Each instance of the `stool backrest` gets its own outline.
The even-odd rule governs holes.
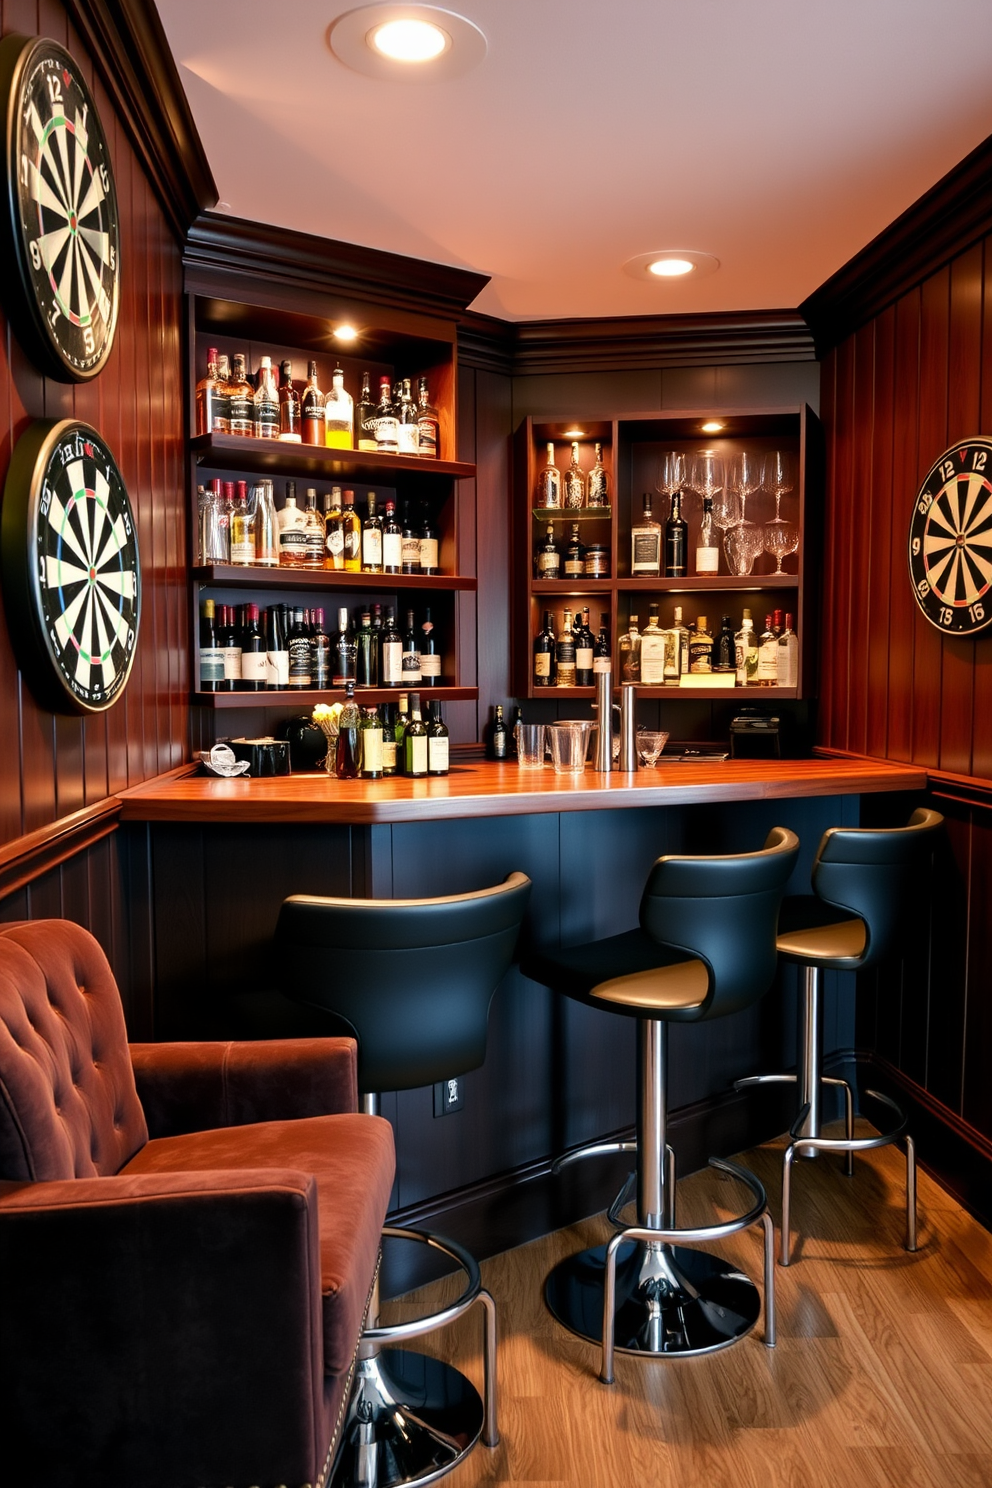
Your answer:
[[[862,919],[866,927],[866,947],[859,965],[866,968],[896,952],[910,916],[920,910],[921,871],[934,848],[936,835],[943,825],[943,816],[928,808],[915,809],[906,827],[889,829],[829,829],[822,838],[812,872],[813,889],[821,900]]]
[[[362,1093],[414,1088],[460,1074],[484,1063],[489,1005],[497,986],[510,968],[532,884],[525,874],[513,872],[503,884],[477,892],[434,899],[380,900],[292,896],[283,902],[276,928],[276,949],[284,994],[292,999],[318,1007],[328,1013],[328,1032],[350,1035],[358,1042],[358,1085]]]
[[[665,856],[658,859],[649,874],[640,906],[640,924],[645,933],[665,945],[684,950],[703,961],[709,969],[709,994],[698,1015],[701,1020],[740,1011],[761,997],[769,989],[777,967],[775,941],[779,909],[787,883],[797,861],[800,841],[791,830],[778,826],[770,832],[763,849],[754,853],[719,856]]]

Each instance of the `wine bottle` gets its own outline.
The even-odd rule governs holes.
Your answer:
[[[355,640],[350,628],[348,608],[341,606],[338,610],[338,631],[334,641],[333,656],[333,686],[337,688],[356,682],[356,668],[357,660]]]
[[[363,371],[361,395],[355,413],[355,429],[357,436],[356,444],[359,451],[375,451],[377,447],[375,422],[376,416],[376,406],[372,399],[370,387],[370,374]]]
[[[438,410],[430,402],[427,378],[422,375],[419,380],[418,413],[419,451],[420,458],[441,459],[441,452]]]
[[[248,604],[246,614],[245,624],[241,634],[240,680],[238,690],[259,692],[266,688],[268,679],[268,655],[266,641],[261,632],[259,621],[259,607],[255,604]]]
[[[276,384],[269,356],[262,356],[260,361],[253,401],[254,434],[256,438],[267,438],[275,440],[279,438],[280,424],[279,391]]]
[[[216,608],[214,599],[206,599],[200,624],[199,653],[200,691],[212,693],[223,690],[224,674],[224,653],[216,632]]]
[[[288,669],[289,665],[288,644],[288,616],[287,607],[283,604],[275,604],[266,610],[266,659],[265,682],[266,688],[270,690],[281,690],[288,687]],[[245,669],[245,661],[243,656],[243,676]]]
[[[439,570],[439,554],[437,533],[430,510],[425,504],[420,536],[419,549],[420,573],[424,575],[438,574]]]
[[[293,383],[292,376],[292,364],[288,359],[280,362],[280,379],[278,392],[279,404],[279,438],[281,442],[302,443],[302,408],[300,396]]]
[[[718,672],[734,672],[736,664],[734,633],[730,617],[723,615],[721,629],[714,642],[713,655],[713,671]]]
[[[587,479],[587,506],[591,508],[609,506],[609,476],[603,462],[603,447],[601,443],[596,443],[594,464],[590,470]]]
[[[218,640],[224,652],[224,674],[223,691],[240,691],[242,649],[240,636],[235,621],[236,611],[234,606],[221,605],[220,610],[218,628]]]
[[[367,515],[362,525],[361,544],[361,571],[371,573],[381,573],[383,565],[382,550],[382,522],[376,511],[376,498],[374,492],[369,492],[367,499]]]
[[[681,491],[677,490],[671,496],[671,511],[665,526],[665,578],[683,578],[688,574],[687,555],[687,544],[688,530],[687,525],[681,514]]]
[[[575,634],[576,658],[576,686],[594,686],[594,639],[589,624],[589,609],[585,608],[578,622]]]
[[[269,568],[278,567],[280,558],[278,517],[275,506],[273,482],[267,478],[260,481],[256,491],[254,525],[255,565]]]
[[[303,566],[312,569],[323,569],[325,542],[325,523],[317,508],[317,497],[316,488],[307,488],[304,515],[304,532],[305,542]]]
[[[311,650],[310,637],[304,621],[304,612],[302,608],[293,608],[288,638],[289,666],[288,684],[291,689],[309,689],[311,685]]]
[[[404,731],[404,773],[412,778],[425,777],[428,773],[428,731],[421,718],[421,709],[420,694],[413,691],[410,695],[410,719]]]
[[[354,509],[355,494],[353,490],[346,489],[344,493],[341,519],[343,536],[344,570],[348,572],[359,572],[361,568],[361,538],[362,526],[361,521]]]
[[[547,687],[555,685],[556,675],[555,659],[556,649],[556,642],[553,613],[547,610],[544,615],[544,626],[537,636],[534,643],[533,682],[535,687]]]
[[[335,753],[335,774],[340,779],[352,779],[358,777],[360,765],[360,732],[361,716],[359,707],[355,700],[355,685],[353,679],[346,682],[346,697],[338,721],[338,735]]]
[[[330,639],[325,629],[325,613],[323,608],[317,607],[314,612],[314,620],[311,638],[311,662],[312,688],[324,690],[331,686],[333,671]]]
[[[594,649],[593,666],[593,674],[612,672],[612,656],[609,635],[609,613],[601,612],[600,626]]]
[[[578,442],[573,442],[571,446],[571,460],[565,474],[564,485],[564,507],[570,509],[579,509],[584,507],[586,498],[586,484],[585,477],[579,465],[579,447]]]
[[[402,666],[403,650],[403,641],[396,627],[394,607],[390,606],[386,610],[386,621],[381,640],[381,682],[384,687],[401,687],[404,683]]]
[[[438,686],[441,678],[441,658],[433,625],[430,608],[425,608],[423,621],[421,625],[421,639],[419,644],[421,680],[425,685]]]
[[[380,706],[379,710],[383,728],[383,744],[382,748],[383,770],[383,776],[388,778],[397,774],[396,716],[396,705],[391,703],[385,703]]]
[[[375,412],[376,450],[381,453],[397,454],[399,450],[399,422],[392,402],[389,377],[380,377],[380,396]]]
[[[381,779],[383,775],[383,726],[376,706],[362,706],[361,711],[360,736],[360,767],[359,774],[362,779]]]
[[[395,516],[396,505],[394,499],[387,499],[385,506],[385,516],[382,527],[382,572],[389,574],[399,574],[402,570],[402,530]]]
[[[324,399],[324,426],[326,447],[351,450],[354,444],[354,400],[344,387],[344,373],[340,367],[336,367],[332,374],[332,385]]]
[[[557,687],[572,687],[576,685],[576,648],[572,625],[572,611],[566,608],[563,613],[562,628],[558,635],[556,649]]]
[[[436,776],[447,775],[449,771],[449,731],[443,721],[440,702],[434,699],[430,704],[430,722],[428,726],[428,774]]]
[[[252,566],[255,561],[255,540],[251,512],[248,502],[247,482],[239,480],[236,484],[234,501],[230,513],[230,561],[233,566]]]
[[[400,454],[420,456],[418,411],[412,397],[410,378],[402,379],[401,395],[398,410],[398,448]]]
[[[378,686],[378,670],[371,626],[371,615],[367,610],[361,612],[359,626],[355,634],[356,660],[356,683],[359,688],[369,688]]]
[[[564,575],[566,579],[575,579],[583,577],[585,564],[585,549],[580,539],[578,522],[571,525],[570,538],[565,550],[564,563]]]
[[[397,774],[405,774],[405,733],[410,720],[409,711],[408,694],[404,692],[399,694],[397,718],[395,724],[396,766]]]
[[[713,519],[713,501],[711,496],[704,496],[702,514],[695,552],[695,570],[697,574],[718,574],[720,550]]]
[[[495,761],[505,761],[508,756],[508,735],[502,705],[495,705],[489,740],[489,757]]]
[[[554,462],[554,444],[550,441],[547,445],[547,461],[545,466],[539,471],[535,496],[535,506],[540,509],[560,509],[562,505],[562,487],[561,474]]]
[[[549,522],[545,539],[538,549],[536,555],[536,577],[540,579],[558,580],[561,576],[561,553],[555,541],[553,523]]]
[[[415,616],[413,610],[407,610],[406,629],[403,640],[402,663],[402,676],[404,685],[409,686],[419,684],[421,680],[421,663],[419,647],[415,627]]]
[[[301,398],[302,438],[307,444],[325,446],[325,426],[324,395],[318,385],[316,360],[310,360],[308,366],[308,381]]]

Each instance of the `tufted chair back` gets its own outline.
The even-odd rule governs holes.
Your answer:
[[[148,1131],[135,1086],[119,993],[103,950],[88,932],[68,921],[49,920],[20,923],[0,929],[0,1180],[36,1181],[114,1175],[148,1141]]]

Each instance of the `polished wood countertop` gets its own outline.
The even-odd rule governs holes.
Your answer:
[[[921,790],[928,784],[924,769],[865,759],[814,759],[785,761],[734,761],[660,764],[657,768],[605,775],[589,771],[577,776],[556,775],[551,768],[524,769],[511,762],[454,764],[448,776],[423,780],[394,777],[381,781],[340,781],[319,772],[272,779],[222,779],[200,773],[156,779],[119,794],[122,821],[185,823],[329,823],[362,825],[515,815]]]

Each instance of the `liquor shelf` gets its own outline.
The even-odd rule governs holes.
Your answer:
[[[637,683],[637,701],[645,699],[686,702],[694,700],[721,701],[759,700],[773,704],[780,700],[793,700],[799,696],[798,688],[746,686],[651,686]],[[545,688],[535,688],[531,696],[534,701],[550,701],[561,702],[570,699],[595,699],[595,687],[576,686],[564,688],[552,686]],[[619,698],[619,681],[614,687],[614,693]]]
[[[197,462],[213,469],[234,473],[249,472],[291,476],[306,475],[325,480],[353,480],[370,484],[391,485],[399,474],[405,490],[428,483],[431,478],[473,479],[476,474],[476,465],[464,462],[433,460],[415,456],[330,448],[314,445],[213,433],[195,436],[188,442]]]
[[[396,592],[421,590],[452,591],[473,591],[477,589],[477,578],[470,576],[437,574],[433,575],[411,575],[340,571],[321,569],[220,565],[207,565],[192,568],[192,577],[202,584],[226,588],[269,588],[281,590],[347,590]]]
[[[343,688],[316,689],[267,689],[256,691],[195,692],[191,701],[200,706],[213,710],[299,706],[311,709],[318,704],[342,701],[346,695]],[[478,698],[478,688],[439,685],[434,687],[427,683],[411,683],[396,687],[355,688],[355,701],[360,704],[374,705],[397,701],[402,693],[418,692],[422,699],[435,699],[441,702],[474,701]]]

